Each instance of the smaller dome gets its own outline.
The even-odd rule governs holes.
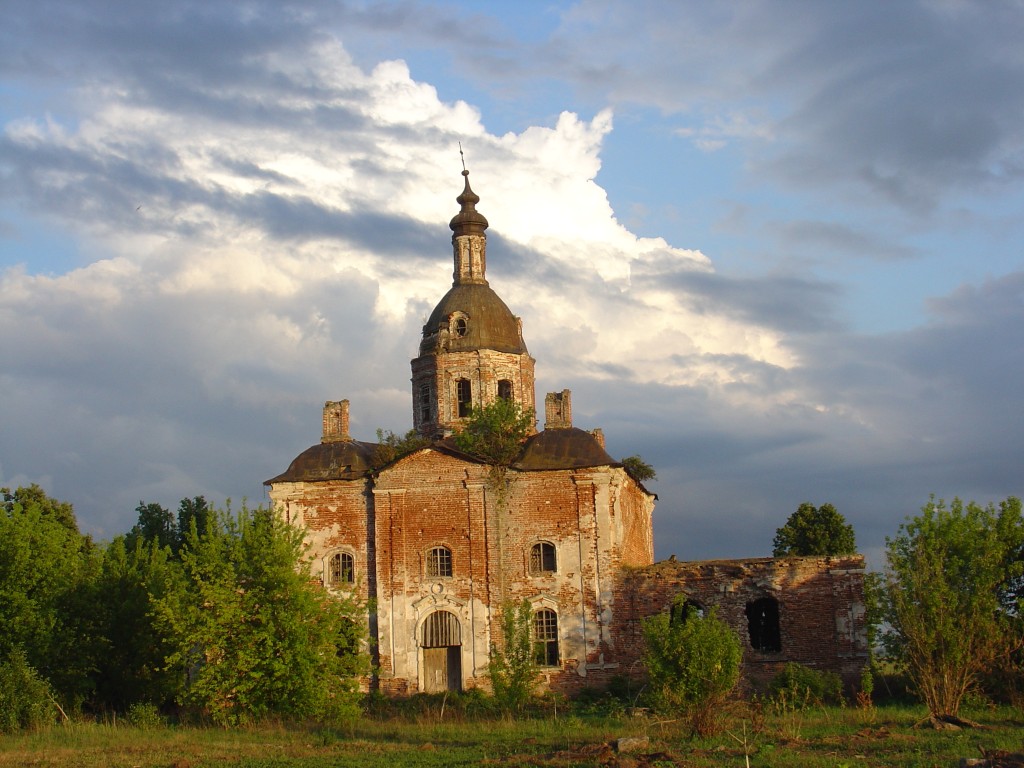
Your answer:
[[[619,466],[620,462],[613,459],[590,432],[573,427],[569,428],[547,429],[531,437],[528,441],[519,459],[513,465],[516,469],[527,470],[546,470],[580,468],[602,466]]]
[[[320,443],[309,448],[296,457],[285,472],[269,480],[265,481],[264,485],[288,482],[300,482],[347,479],[357,479],[367,475],[372,469],[372,460],[376,444],[349,440],[336,442]]]

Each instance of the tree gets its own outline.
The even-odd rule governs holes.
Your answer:
[[[632,455],[621,460],[621,462],[633,478],[642,483],[647,481],[656,479],[656,473],[655,469],[638,455]]]
[[[205,497],[200,495],[195,497],[182,499],[179,504],[178,514],[176,551],[183,547],[191,531],[194,523],[196,533],[200,536],[205,535],[215,511],[210,506]]]
[[[167,509],[156,503],[146,503],[140,500],[139,504],[136,509],[138,516],[136,524],[128,534],[127,549],[134,549],[135,541],[140,540],[144,542],[156,542],[158,546],[166,546],[173,549],[177,547],[179,538],[178,527],[173,514]]]
[[[129,539],[119,535],[108,545],[103,554],[101,570],[87,599],[96,615],[104,651],[95,659],[96,696],[98,706],[123,712],[139,702],[163,706],[172,703],[183,681],[177,670],[168,669],[164,662],[173,649],[168,631],[158,626],[154,613],[157,603],[184,589],[180,564],[171,554],[171,549],[155,540],[136,539],[129,547]]]
[[[1013,498],[983,507],[956,499],[949,505],[932,497],[916,517],[906,519],[894,539],[887,539],[884,612],[888,627],[882,635],[887,651],[903,665],[934,721],[956,719],[964,696],[976,685],[982,675],[1021,642],[1000,600],[1000,590],[1020,574],[1020,563],[1013,558],[1024,534],[1020,500]]]
[[[817,508],[812,504],[805,502],[792,514],[781,528],[777,529],[773,544],[773,557],[800,556],[830,556],[856,553],[854,529],[836,509],[833,505],[826,503]]]
[[[456,445],[464,452],[477,456],[498,467],[507,467],[515,460],[522,448],[522,444],[535,425],[533,410],[523,410],[519,404],[504,398],[499,398],[490,404],[472,410],[463,428],[454,435]]]
[[[166,663],[189,678],[178,701],[207,710],[215,722],[227,725],[254,721],[271,714],[310,717],[330,722],[356,713],[356,676],[365,669],[361,642],[353,649],[353,628],[365,622],[365,612],[348,600],[332,596],[308,578],[308,565],[303,559],[303,533],[266,509],[251,510],[244,506],[239,512],[210,510],[205,530],[200,533],[193,519],[180,554],[185,584],[183,589],[156,601],[158,626],[170,636],[173,648]]]
[[[421,435],[414,429],[410,430],[403,436],[378,428],[376,432],[378,443],[374,449],[372,461],[374,469],[378,469],[405,455],[430,444],[429,440]]]
[[[500,648],[492,643],[490,657],[489,670],[494,696],[502,707],[509,711],[521,709],[528,700],[533,691],[536,673],[535,652],[533,638],[533,618],[530,604],[526,599],[517,603],[509,601],[502,606],[501,626],[504,643]]]
[[[40,510],[40,514],[57,522],[77,535],[79,531],[72,504],[60,501],[51,497],[38,485],[34,483],[27,487],[20,487],[12,492],[9,488],[0,488],[0,494],[3,500],[3,506],[9,514],[16,503],[23,508],[34,507]]]
[[[20,648],[26,653],[25,662],[51,684],[67,705],[79,701],[87,689],[88,649],[92,648],[92,639],[80,635],[83,625],[78,620],[83,615],[75,605],[75,592],[94,572],[96,552],[89,538],[80,534],[70,505],[47,497],[37,485],[13,491],[2,489],[3,502],[0,506],[0,663]]]
[[[645,644],[642,659],[648,675],[652,701],[657,708],[670,712],[677,711],[685,714],[695,735],[710,735],[716,732],[724,703],[737,683],[742,652],[739,638],[731,628],[717,617],[714,608],[701,618],[696,608],[689,606],[682,619],[673,619],[669,613],[656,614],[643,620],[642,631]]]

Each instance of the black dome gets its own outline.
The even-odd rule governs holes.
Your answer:
[[[482,349],[518,354],[528,354],[527,348],[522,338],[519,322],[499,296],[487,284],[471,283],[455,284],[436,306],[423,328],[423,339],[420,346],[420,354],[427,354],[442,346],[448,351],[471,351]],[[454,315],[461,315],[465,317],[464,334],[450,333],[450,318]]]
[[[355,479],[367,475],[372,469],[374,450],[377,444],[347,440],[342,441],[317,444],[309,448],[296,457],[285,472],[265,482],[265,486],[276,483],[346,479]]]

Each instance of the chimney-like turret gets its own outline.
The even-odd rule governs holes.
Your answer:
[[[545,429],[563,429],[572,427],[571,390],[566,389],[560,392],[548,393],[545,398]]]
[[[323,428],[322,443],[340,442],[351,441],[349,433],[349,401],[345,399],[340,401],[326,401],[323,410]]]

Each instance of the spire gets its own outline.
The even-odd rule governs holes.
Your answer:
[[[453,233],[452,239],[455,267],[453,275],[453,284],[488,284],[485,278],[486,260],[486,231],[488,224],[486,218],[475,209],[480,199],[471,189],[468,178],[469,174],[468,170],[463,169],[462,174],[465,179],[464,191],[455,199],[461,206],[460,212],[449,222]]]
[[[463,192],[455,199],[461,206],[460,212],[451,220],[450,225],[455,237],[462,235],[483,235],[484,231],[488,226],[486,218],[476,210],[475,206],[480,200],[479,196],[474,193],[470,186],[468,170],[463,170],[462,174],[465,178],[465,184]]]

